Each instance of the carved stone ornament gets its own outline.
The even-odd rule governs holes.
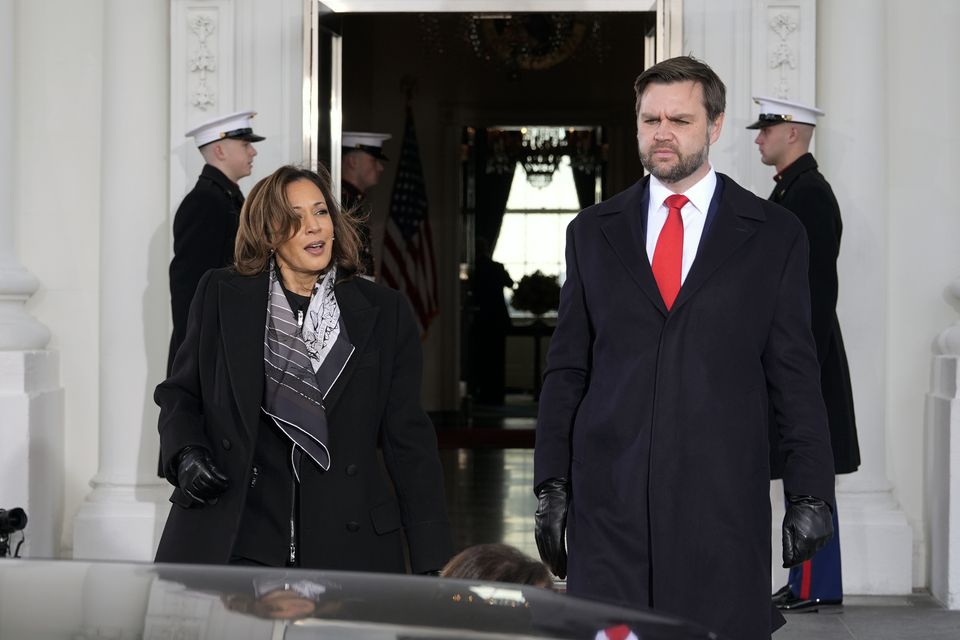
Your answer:
[[[197,46],[194,53],[188,59],[188,71],[197,78],[196,85],[190,95],[190,101],[193,106],[201,110],[206,110],[216,104],[216,94],[208,82],[210,74],[216,71],[216,57],[208,47],[208,40],[216,29],[216,23],[210,16],[201,14],[191,17],[188,22],[191,32],[196,36]]]
[[[783,13],[779,13],[772,18],[769,23],[770,29],[779,36],[781,41],[786,41],[789,36],[799,28],[799,25],[795,19],[787,14]]]
[[[769,68],[777,72],[777,77],[771,84],[771,89],[776,97],[787,99],[791,96],[790,76],[797,66],[797,57],[795,51],[788,41],[793,34],[799,29],[799,23],[794,17],[783,11],[772,16],[768,22],[769,29],[780,39],[775,46],[771,45],[768,60]]]

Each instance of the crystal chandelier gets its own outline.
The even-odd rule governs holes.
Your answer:
[[[558,127],[525,127],[521,129],[522,139],[522,156],[520,160],[526,174],[528,183],[535,188],[542,189],[550,184],[563,155],[567,153],[566,129]]]

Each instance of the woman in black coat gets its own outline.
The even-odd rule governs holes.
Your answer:
[[[171,498],[173,505],[155,557],[158,562],[225,563],[391,572],[405,571],[403,540],[408,544],[409,568],[416,573],[437,572],[451,556],[451,540],[445,509],[442,474],[433,427],[420,405],[421,345],[411,310],[398,292],[354,276],[358,267],[358,239],[355,222],[336,207],[327,176],[285,165],[253,187],[242,211],[234,268],[209,271],[200,282],[191,307],[184,343],[177,354],[170,377],[156,388],[162,463],[166,478],[176,487]]]

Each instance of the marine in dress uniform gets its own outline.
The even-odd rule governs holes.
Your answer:
[[[257,153],[252,143],[266,139],[253,132],[251,120],[257,113],[253,111],[244,111],[216,117],[200,124],[186,133],[186,137],[192,137],[206,162],[195,187],[186,195],[176,212],[173,226],[174,254],[169,269],[173,329],[170,344],[167,369],[168,375],[177,350],[184,339],[189,307],[200,279],[206,271],[232,265],[240,212],[244,199],[237,181],[251,173],[253,159]]]
[[[760,119],[746,128],[760,130],[756,139],[764,164],[776,166],[775,186],[769,199],[793,212],[805,227],[810,247],[809,280],[811,298],[812,326],[821,373],[821,387],[827,411],[836,474],[850,473],[858,469],[860,458],[849,370],[836,310],[838,291],[837,261],[842,231],[840,210],[832,189],[818,169],[817,162],[808,150],[817,117],[825,114],[817,108],[781,99],[759,97],[754,99],[760,106]],[[821,607],[842,605],[842,582],[839,525],[834,509],[834,538],[810,560],[790,570],[788,584],[774,594],[774,602],[782,611],[816,611]],[[782,477],[783,461],[775,420],[771,419],[771,470],[773,479]]]
[[[367,192],[378,183],[384,168],[383,163],[388,160],[383,151],[383,143],[391,138],[391,134],[347,131],[343,133],[342,148],[343,156],[341,190],[341,203],[344,211],[352,211],[359,221],[359,230],[361,238],[361,263],[365,275],[373,280],[376,276],[376,265],[373,253],[370,226],[371,211],[366,199]]]

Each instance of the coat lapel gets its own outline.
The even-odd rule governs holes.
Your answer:
[[[264,368],[263,361],[264,337],[268,288],[268,274],[264,273],[253,277],[238,278],[220,283],[219,306],[221,322],[221,332],[231,386],[240,416],[251,439],[255,438],[259,422],[259,416],[263,393]]]
[[[686,302],[732,254],[736,252],[756,231],[757,223],[766,220],[760,205],[761,201],[753,197],[727,177],[718,173],[718,179],[723,181],[723,191],[717,212],[708,231],[702,239],[694,262],[680,290],[672,310],[676,310]]]
[[[355,347],[355,351],[325,398],[325,404],[328,414],[332,411],[347,385],[355,370],[358,362],[358,356],[362,354],[371,336],[378,317],[379,307],[372,305],[368,299],[362,293],[354,280],[347,280],[336,285],[335,293],[343,321],[351,344]]]
[[[653,275],[651,265],[646,253],[646,242],[643,225],[643,220],[648,204],[649,193],[647,186],[649,178],[645,177],[619,196],[601,204],[597,215],[605,218],[601,223],[602,233],[621,262],[632,278],[651,302],[664,316],[668,313]]]

